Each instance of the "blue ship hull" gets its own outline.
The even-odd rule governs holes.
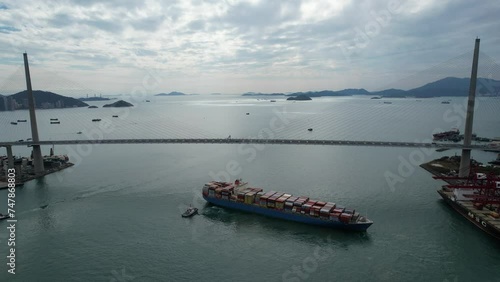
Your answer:
[[[332,228],[357,231],[365,231],[373,222],[345,223],[339,221],[325,220],[323,219],[295,213],[286,212],[274,209],[265,208],[255,205],[251,205],[243,203],[211,197],[202,196],[208,202],[218,206],[239,210],[252,213],[255,213],[271,217],[287,220],[309,224]]]

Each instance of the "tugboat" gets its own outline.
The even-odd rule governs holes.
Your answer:
[[[12,122],[9,124],[16,125],[17,125],[17,122]]]
[[[198,210],[199,209],[190,206],[182,215],[182,217],[190,217],[196,214],[197,214]]]

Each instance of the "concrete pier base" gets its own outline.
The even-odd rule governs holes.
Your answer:
[[[32,146],[33,150],[33,160],[34,170],[36,174],[38,174],[43,173],[45,169],[44,166],[42,154],[40,145],[34,145]]]
[[[465,177],[469,176],[470,172],[471,152],[471,150],[463,149],[460,161],[459,174],[460,177]]]
[[[14,159],[12,150],[12,146],[6,146],[8,162],[8,168],[14,168]]]

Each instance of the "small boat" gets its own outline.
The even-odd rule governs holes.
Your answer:
[[[246,115],[247,115],[251,114],[247,112]]]
[[[92,122],[97,122],[101,121],[101,119],[92,119]]]
[[[78,134],[82,134],[82,132],[80,131],[78,132],[76,133]]]
[[[50,121],[58,121],[58,118],[50,118]]]
[[[442,101],[441,104],[450,104],[450,101]]]
[[[17,122],[27,122],[27,120],[25,119],[23,120],[17,120]]]
[[[199,209],[190,206],[182,215],[182,217],[190,217],[196,214],[197,214],[198,210]]]
[[[118,118],[118,115],[114,115],[111,117],[115,118]]]
[[[60,121],[51,121],[50,124],[60,124]]]
[[[313,131],[313,128],[308,128],[308,131]]]
[[[0,214],[0,220],[7,219],[11,217],[8,215],[3,215],[1,212]]]
[[[392,104],[392,102],[382,102],[385,104]]]
[[[17,122],[12,122],[9,124],[16,125],[17,125]]]
[[[146,100],[146,102],[150,102],[150,100]]]
[[[270,100],[270,102],[276,102],[276,100]]]

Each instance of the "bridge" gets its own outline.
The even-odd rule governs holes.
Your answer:
[[[30,113],[30,120],[32,135],[32,139],[15,141],[4,141],[0,142],[0,147],[6,147],[9,167],[13,165],[13,161],[12,146],[27,146],[32,147],[35,172],[40,173],[44,171],[43,160],[40,147],[44,145],[74,145],[123,144],[259,144],[282,145],[319,145],[342,146],[398,147],[423,148],[462,149],[462,155],[460,167],[460,175],[468,175],[467,171],[470,163],[470,150],[485,150],[500,151],[500,148],[487,145],[477,144],[472,144],[472,118],[474,110],[475,89],[475,85],[477,77],[477,65],[479,45],[479,39],[476,39],[473,73],[471,77],[471,85],[467,107],[466,123],[463,143],[438,143],[430,141],[416,142],[380,141],[346,140],[332,140],[321,137],[323,139],[295,139],[296,135],[284,137],[280,139],[272,138],[215,138],[194,138],[190,137],[186,138],[155,138],[151,139],[133,138],[114,139],[110,138],[97,138],[84,140],[80,139],[76,140],[48,140],[42,141],[39,139],[35,111],[35,107],[27,58],[27,53],[23,54],[25,63],[26,81],[28,93],[28,101]],[[172,136],[171,132],[166,133],[162,132],[156,136]],[[319,124],[321,128],[330,120],[328,119]]]
[[[294,145],[323,145],[346,146],[363,146],[386,147],[402,147],[425,148],[448,148],[473,150],[471,149],[487,150],[492,148],[486,145],[473,145],[465,146],[459,143],[451,144],[453,143],[403,142],[375,141],[330,140],[318,140],[296,139],[265,139],[243,138],[230,138],[198,139],[189,138],[167,139],[162,139],[157,138],[153,139],[104,139],[82,140],[60,140],[40,141],[36,142],[32,141],[4,142],[0,142],[0,147],[22,146],[61,145],[96,144],[259,144]]]

